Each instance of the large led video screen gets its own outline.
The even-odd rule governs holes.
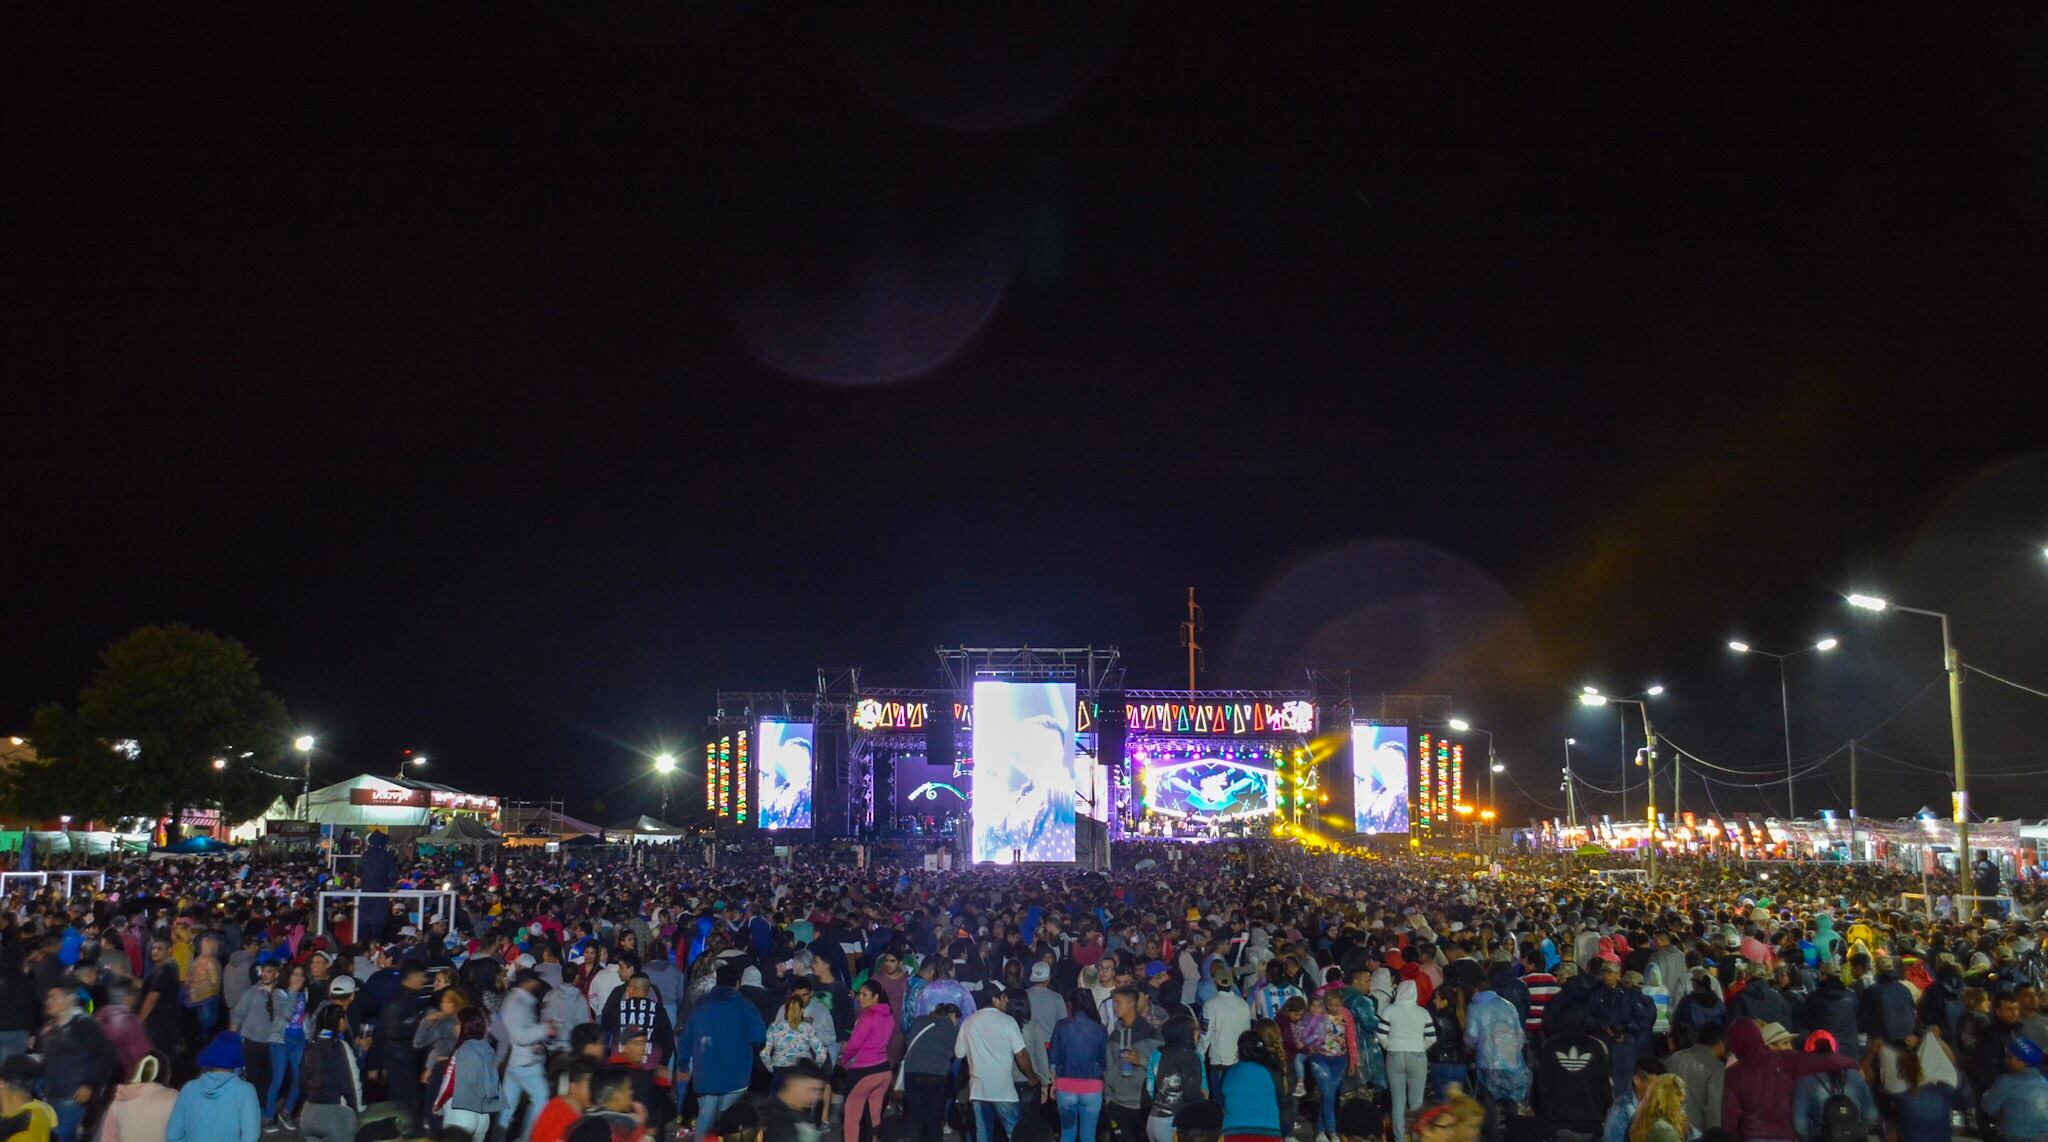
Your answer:
[[[973,739],[974,773],[971,813],[973,858],[977,863],[1070,862],[1076,860],[1075,735],[1076,687],[1074,683],[1030,683],[976,681],[973,692]]]
[[[1174,762],[1149,761],[1142,771],[1143,802],[1146,815],[1201,823],[1228,821],[1246,817],[1272,814],[1277,806],[1277,782],[1274,770],[1218,756],[1202,756]]]
[[[811,828],[813,824],[813,725],[807,722],[773,721],[764,720],[759,723],[756,758],[760,782],[757,815],[758,826],[766,830]]]
[[[1407,726],[1354,722],[1353,727],[1354,809],[1355,831],[1361,833],[1401,833],[1409,831],[1409,739]]]

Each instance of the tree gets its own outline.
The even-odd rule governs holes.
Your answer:
[[[290,785],[263,772],[279,770],[289,753],[293,727],[282,702],[262,686],[252,654],[238,641],[181,625],[140,627],[102,652],[100,668],[72,710],[54,702],[38,708],[31,723],[31,741],[42,763],[24,765],[7,775],[4,792],[15,811],[43,819],[67,812],[75,817],[174,816],[182,808],[219,806],[229,822],[247,820],[272,804]]]

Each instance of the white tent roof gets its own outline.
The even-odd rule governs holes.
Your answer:
[[[416,782],[401,783],[367,774],[314,790],[310,794],[310,820],[322,824],[356,827],[378,826],[391,827],[425,827],[432,823],[428,807],[353,805],[351,795],[354,790],[380,790],[395,793],[409,792],[421,788]]]

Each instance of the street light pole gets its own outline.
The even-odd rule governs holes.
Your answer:
[[[663,752],[654,758],[654,768],[660,776],[662,789],[661,815],[663,823],[667,823],[671,785],[670,777],[676,767],[676,759],[671,753]]]
[[[1649,846],[1648,867],[1649,883],[1654,887],[1659,881],[1658,859],[1659,843],[1654,781],[1657,739],[1646,699],[1664,693],[1663,685],[1651,685],[1640,695],[1624,698],[1610,697],[1588,686],[1578,697],[1582,704],[1592,706],[1634,704],[1640,709],[1646,739],[1645,760],[1648,805],[1647,816]],[[1622,778],[1622,789],[1627,787],[1626,766]]]
[[[1837,639],[1827,636],[1812,645],[1787,654],[1777,654],[1756,649],[1739,640],[1732,640],[1727,644],[1730,649],[1742,654],[1759,654],[1776,660],[1780,675],[1781,691],[1781,717],[1787,778],[1788,820],[1796,819],[1796,798],[1793,757],[1789,723],[1789,693],[1786,665],[1789,659],[1808,653],[1818,653],[1830,650],[1839,644]]]
[[[310,754],[315,744],[315,739],[310,735],[300,735],[293,742],[294,748],[302,754],[302,783],[300,813],[300,819],[310,821]]]
[[[1937,618],[1941,627],[1944,669],[1947,673],[1954,771],[1953,813],[1957,835],[1958,876],[1966,888],[1975,887],[1969,879],[1972,875],[1969,824],[1969,812],[1962,699],[1962,670],[1959,653],[1953,642],[1950,619],[1946,613],[1891,604],[1883,598],[1851,593],[1846,600],[1853,606],[1879,612],[1889,609]],[[1960,900],[1959,914],[1966,922],[1974,914],[1974,902],[1969,899],[1971,892],[1957,893]]]

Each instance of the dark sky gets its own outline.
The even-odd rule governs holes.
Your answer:
[[[102,645],[139,623],[180,620],[240,637],[323,749],[324,777],[391,768],[404,746],[430,753],[442,781],[614,814],[647,805],[644,752],[699,735],[716,688],[810,688],[816,666],[860,665],[873,683],[928,685],[937,644],[1120,645],[1135,685],[1173,684],[1181,593],[1193,583],[1208,607],[1209,686],[1300,685],[1304,664],[1349,667],[1359,691],[1442,693],[1495,729],[1522,785],[1552,801],[1561,737],[1579,734],[1595,781],[1620,780],[1615,718],[1571,709],[1578,685],[1672,687],[1659,716],[1677,743],[1734,770],[1782,765],[1775,671],[1722,649],[1731,634],[1780,649],[1833,633],[1843,649],[1792,668],[1794,753],[1815,756],[1874,726],[1865,810],[1900,814],[1946,797],[1941,689],[1932,623],[1848,613],[1837,593],[1862,587],[1954,613],[1967,660],[2048,689],[2048,399],[2048,15],[2018,6],[1911,15],[1335,5],[1127,5],[1091,0],[994,19],[952,2],[855,16],[838,4],[364,5],[306,18],[127,10],[114,22],[10,10],[6,39],[19,59],[6,184],[5,635],[0,724],[77,692]],[[1988,811],[2047,816],[2048,700],[1975,679],[1967,699]],[[1845,765],[1801,783],[1802,807],[1845,801]],[[1710,790],[1722,807],[1783,801],[1739,780]]]

